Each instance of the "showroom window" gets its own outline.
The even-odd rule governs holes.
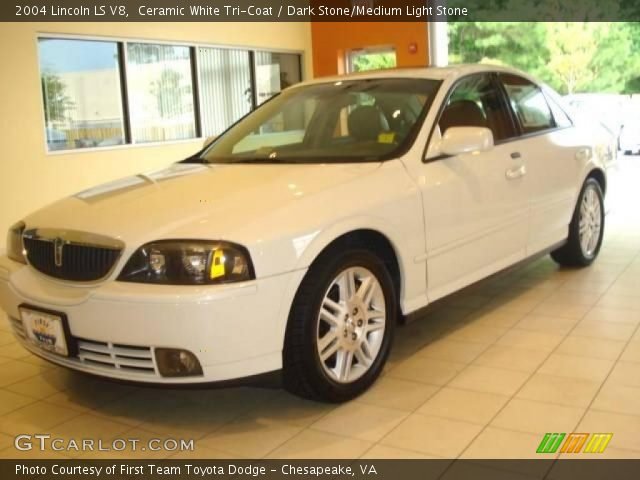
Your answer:
[[[196,137],[194,106],[194,93],[192,79],[192,71],[191,48],[183,46],[161,45],[142,43],[128,43],[127,50],[126,75],[132,138],[134,143],[153,142],[186,139]]]
[[[301,82],[301,55],[284,53],[264,52],[259,51],[255,53],[255,62],[256,104],[259,105],[292,84]]]
[[[118,44],[114,42],[39,38],[38,45],[40,64],[42,96],[44,104],[45,134],[47,145],[49,151],[118,145],[125,143],[119,52]]]
[[[114,41],[74,38],[40,37],[38,43],[47,148],[48,152],[88,148],[96,148],[120,145],[183,140],[218,135],[254,108],[289,86],[302,80],[301,54],[206,46],[176,45],[165,43]]]
[[[396,51],[394,47],[372,47],[370,48],[358,49],[348,52],[346,63],[346,68],[348,73],[352,73],[392,68],[397,67]]]
[[[198,77],[200,89],[202,128],[203,136],[207,137],[219,134],[240,118],[250,112],[253,106],[251,71],[251,56],[250,51],[203,47],[198,49]]]

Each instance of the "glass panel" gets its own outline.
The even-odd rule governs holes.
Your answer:
[[[497,84],[493,81],[489,75],[481,74],[466,77],[459,82],[449,97],[446,107],[442,113],[438,124],[443,135],[449,127],[485,127],[491,130],[495,141],[507,139],[516,135],[509,114],[508,108],[502,100],[502,95]]]
[[[360,161],[377,161],[399,155],[412,144],[439,86],[440,81],[423,79],[369,79],[364,81],[350,80],[310,85],[287,90],[243,119],[209,147],[202,156],[207,163],[314,163]]]
[[[43,95],[47,146],[49,151],[117,145],[124,143],[124,132],[117,42],[111,42],[40,38],[38,42],[41,82]]]
[[[257,105],[259,105],[284,89],[302,80],[300,55],[296,54],[278,53],[256,51],[255,56],[256,100]]]
[[[555,102],[551,96],[547,94],[546,97],[545,95],[548,104],[551,109],[556,125],[560,128],[566,128],[572,126],[572,123],[568,116],[560,106]]]
[[[240,118],[251,111],[252,106],[251,91],[251,71],[250,56],[248,51],[226,49],[208,48],[202,47],[198,51],[199,89],[201,101],[202,136],[207,137],[219,134]]]
[[[394,68],[397,65],[395,49],[390,48],[388,49],[378,49],[374,50],[370,49],[355,50],[350,52],[349,57],[348,69],[350,73],[390,68]]]
[[[138,143],[185,139],[196,137],[190,48],[183,46],[162,45],[139,43],[128,43],[127,48],[127,67],[126,65],[129,108],[133,142]]]
[[[512,107],[518,118],[524,133],[531,133],[540,131],[555,127],[555,123],[548,105],[542,92],[538,86],[523,78],[514,75],[500,74],[501,78],[510,101]]]

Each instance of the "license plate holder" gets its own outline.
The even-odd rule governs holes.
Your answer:
[[[45,309],[28,305],[20,305],[19,309],[27,340],[33,345],[44,351],[50,352],[63,357],[68,357],[75,353],[74,343],[70,334],[67,317],[65,313]]]

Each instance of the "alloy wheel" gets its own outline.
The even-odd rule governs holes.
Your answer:
[[[386,323],[385,298],[379,281],[371,271],[362,267],[350,267],[338,274],[331,283],[323,298],[318,316],[318,322],[316,342],[318,355],[325,374],[334,381],[341,383],[351,383],[358,379],[370,369],[380,352],[384,336]]]
[[[593,258],[596,252],[600,237],[602,225],[602,209],[599,195],[594,186],[588,186],[584,193],[580,207],[579,226],[579,236],[581,249],[584,256],[588,258]]]

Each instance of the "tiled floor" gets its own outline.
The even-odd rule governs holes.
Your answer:
[[[623,158],[620,171],[612,180],[606,240],[598,261],[588,270],[561,270],[547,256],[514,272],[494,278],[447,300],[424,318],[399,330],[388,369],[372,389],[357,400],[339,407],[300,400],[282,391],[241,388],[221,390],[162,390],[124,386],[75,374],[40,361],[15,343],[6,320],[0,323],[0,456],[62,457],[59,452],[16,452],[11,443],[17,433],[45,433],[64,438],[196,438],[196,451],[172,455],[206,458],[252,457],[279,458],[535,458],[535,450],[545,432],[611,432],[615,433],[604,457],[640,458],[640,225],[639,194],[634,183],[640,180],[640,158]],[[171,452],[124,452],[105,456],[169,457]],[[82,457],[101,456],[96,452],[78,455]]]

